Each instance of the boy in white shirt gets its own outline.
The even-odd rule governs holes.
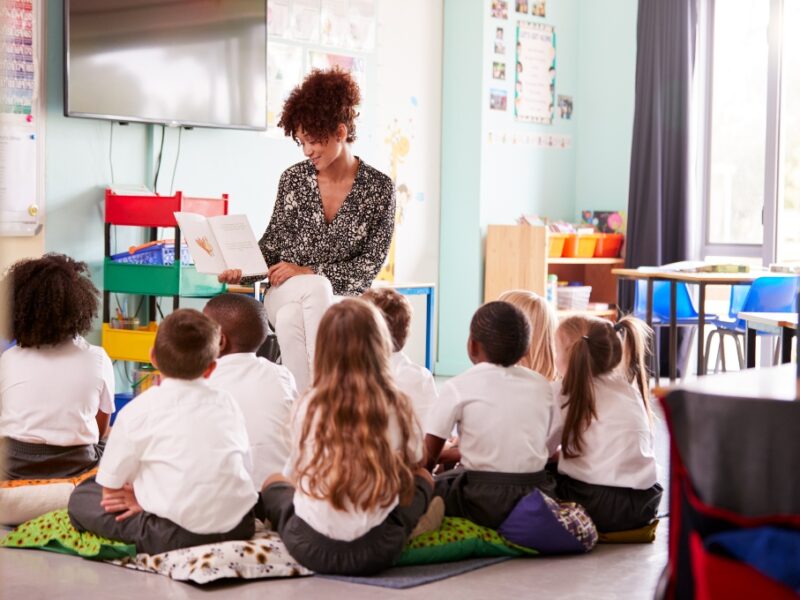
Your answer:
[[[165,377],[161,385],[147,390],[121,411],[112,430],[96,477],[78,486],[71,495],[68,507],[70,519],[78,531],[90,531],[100,536],[134,544],[139,552],[155,554],[180,548],[229,540],[249,539],[254,533],[254,505],[258,497],[250,475],[249,443],[243,417],[237,404],[229,394],[210,387],[206,379],[215,368],[220,336],[219,326],[196,310],[182,309],[171,313],[160,325],[150,359]]]
[[[0,456],[0,479],[42,479],[75,477],[95,467],[100,459],[111,413],[114,409],[115,380],[111,361],[103,348],[89,344],[82,336],[88,332],[97,313],[99,292],[89,278],[87,265],[60,254],[48,254],[40,258],[20,261],[11,267],[3,282],[10,295],[9,325],[16,344],[0,356],[0,438],[5,438],[5,461]]]
[[[536,488],[554,497],[555,482],[545,468],[548,457],[547,441],[554,410],[553,395],[549,382],[539,374],[516,364],[528,349],[532,332],[528,319],[518,308],[506,302],[485,303],[473,316],[468,343],[468,353],[475,366],[443,385],[439,399],[430,411],[426,422],[425,465],[431,470],[455,424],[458,430],[461,467],[444,473],[436,478],[436,494],[444,497],[446,515],[466,518],[478,524],[495,529],[502,523],[520,499]]]
[[[216,368],[208,380],[212,386],[230,393],[239,405],[245,419],[253,462],[253,479],[258,489],[269,475],[282,470],[289,456],[289,434],[288,427],[292,405],[297,395],[294,378],[288,368],[275,364],[255,354],[267,337],[267,314],[263,304],[249,296],[228,293],[217,296],[209,301],[203,310],[204,314],[221,326],[220,353]]]
[[[390,358],[390,365],[397,387],[410,398],[413,408],[420,423],[424,423],[428,412],[436,401],[438,396],[433,376],[429,370],[412,362],[402,350],[408,338],[412,313],[411,305],[405,297],[391,288],[373,288],[366,291],[361,297],[376,306],[382,314],[388,326],[393,341],[393,353]]]

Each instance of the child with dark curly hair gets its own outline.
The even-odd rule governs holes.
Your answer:
[[[103,349],[88,343],[82,336],[88,332],[98,311],[99,293],[88,277],[87,265],[60,254],[47,254],[41,258],[20,261],[13,265],[3,281],[11,301],[10,336],[17,344],[0,356],[0,437],[6,438],[6,455],[3,479],[32,479],[74,477],[96,466],[102,453],[103,439],[107,433],[110,415],[114,410],[115,380],[111,361]]]
[[[466,518],[478,524],[495,529],[502,523],[520,499],[536,488],[553,496],[556,482],[544,468],[548,459],[548,434],[556,411],[550,383],[542,376],[517,364],[527,352],[531,337],[531,325],[524,313],[507,301],[488,302],[477,310],[471,322],[467,353],[475,366],[448,381],[442,388],[439,399],[430,410],[426,421],[425,464],[429,469],[435,465],[447,438],[455,425],[458,431],[461,466],[437,477],[435,494],[444,498],[446,515]]]
[[[316,332],[323,314],[337,296],[357,296],[369,287],[385,261],[394,230],[395,188],[391,179],[354,155],[351,146],[356,138],[357,108],[361,100],[360,90],[350,74],[337,68],[325,71],[315,70],[287,98],[278,124],[302,149],[307,159],[285,170],[280,179],[276,201],[269,225],[259,244],[268,266],[269,288],[265,298],[266,307],[280,344],[283,362],[293,373],[300,394],[308,387],[312,379]],[[219,275],[220,281],[233,284],[242,281],[241,269],[230,269]]]

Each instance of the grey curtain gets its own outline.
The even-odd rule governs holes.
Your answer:
[[[687,259],[689,251],[688,223],[689,215],[689,103],[695,52],[696,0],[639,0],[638,9],[635,109],[630,170],[626,262],[627,267],[652,266]]]
[[[697,0],[639,0],[638,6],[635,105],[629,187],[628,220],[625,258],[627,267],[656,266],[687,259],[690,251],[689,228],[689,110],[694,63],[697,20]],[[620,301],[623,311],[628,312],[633,309],[634,288],[630,281],[621,287]],[[666,371],[668,335],[659,339],[660,372]],[[688,336],[683,336],[680,331],[678,364],[684,364],[683,356],[688,350]]]

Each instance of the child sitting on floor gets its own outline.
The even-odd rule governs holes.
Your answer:
[[[397,387],[409,397],[418,419],[423,423],[429,409],[436,402],[437,392],[432,373],[427,369],[412,362],[402,350],[408,337],[412,312],[411,305],[405,297],[391,288],[374,288],[366,291],[361,297],[372,303],[379,309],[387,323],[393,342],[393,352],[390,359],[390,365]]]
[[[628,315],[615,324],[595,317],[574,316],[563,321],[556,331],[556,362],[564,381],[555,384],[560,393],[556,399],[560,408],[551,435],[550,450],[562,445],[558,465],[558,497],[584,506],[601,533],[634,529],[647,525],[655,518],[663,490],[658,483],[645,363],[645,351],[651,330],[641,321]]]
[[[258,496],[250,474],[249,442],[242,412],[229,393],[211,388],[206,380],[215,368],[220,339],[220,327],[197,310],[181,309],[169,315],[159,326],[151,359],[164,378],[160,386],[149,389],[133,400],[120,413],[111,432],[96,478],[79,485],[72,493],[68,507],[70,519],[77,529],[135,545],[138,552],[154,554],[181,548],[230,540],[245,540],[253,536],[255,519],[253,509]]]
[[[555,331],[559,322],[555,312],[545,299],[535,293],[525,290],[512,290],[502,293],[499,300],[509,302],[521,310],[529,319],[533,333],[530,346],[527,352],[520,361],[519,365],[530,369],[538,373],[550,381],[554,381],[557,376],[555,364]]]
[[[41,479],[74,477],[95,467],[99,461],[111,414],[114,410],[115,381],[112,363],[104,350],[87,342],[82,336],[88,332],[98,309],[98,291],[89,279],[87,265],[60,254],[48,254],[41,258],[21,261],[12,266],[3,283],[10,300],[10,336],[17,344],[0,355],[0,437],[6,438],[6,456],[0,475],[1,479]]]
[[[297,561],[318,573],[365,575],[389,568],[401,553],[409,536],[426,510],[433,491],[431,476],[415,466],[421,458],[416,450],[420,433],[409,400],[394,384],[389,365],[392,344],[385,322],[373,305],[359,299],[346,299],[327,310],[321,321],[316,340],[313,387],[298,401],[292,423],[292,438],[289,479],[276,474],[267,481],[262,491],[261,506],[266,517],[281,536],[288,550]]]
[[[249,296],[228,293],[214,297],[206,304],[203,313],[221,326],[220,353],[216,368],[209,378],[210,386],[229,392],[237,402],[245,418],[253,463],[253,479],[258,489],[269,475],[282,470],[289,455],[289,442],[288,425],[292,404],[297,394],[293,376],[287,368],[276,364],[256,355],[267,336],[267,314],[263,304]]]
[[[444,473],[436,478],[436,494],[443,496],[447,515],[467,518],[480,525],[497,529],[520,499],[536,488],[554,496],[555,483],[544,469],[548,458],[547,437],[554,411],[552,389],[544,377],[524,367],[515,366],[527,351],[531,336],[530,324],[524,314],[511,303],[496,301],[484,305],[473,315],[468,343],[468,355],[475,366],[446,382],[436,404],[430,411],[426,422],[425,463],[429,469],[435,465],[446,440],[455,425],[458,431],[461,467]]]

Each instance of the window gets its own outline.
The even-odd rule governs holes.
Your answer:
[[[780,118],[780,136],[779,187],[778,236],[777,259],[800,261],[800,38],[797,34],[800,29],[800,2],[793,0],[784,2],[783,12],[782,69],[782,92]]]
[[[800,0],[706,0],[707,5],[698,54],[704,61],[697,70],[705,80],[706,127],[700,138],[705,147],[700,189],[704,198],[702,256],[721,255],[762,259],[764,265],[777,260],[800,260],[800,37],[793,33],[800,30]]]

